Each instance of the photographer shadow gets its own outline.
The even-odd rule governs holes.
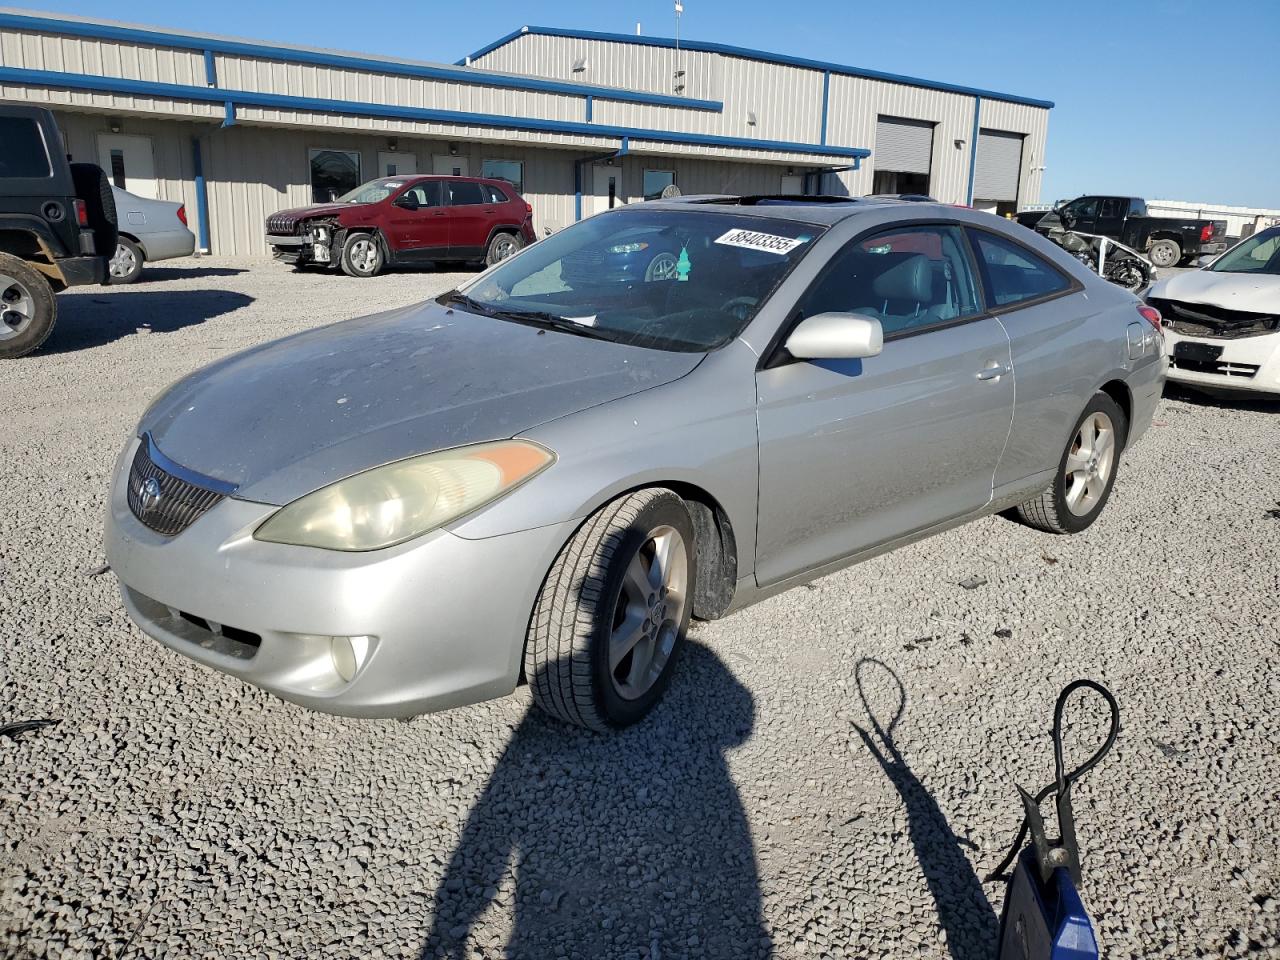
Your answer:
[[[954,832],[934,797],[915,774],[894,741],[894,731],[905,713],[907,698],[903,683],[889,666],[878,660],[864,658],[857,663],[855,674],[858,691],[870,723],[870,731],[854,723],[854,727],[866,747],[900,795],[907,815],[909,836],[947,938],[947,945],[953,960],[986,960],[995,955],[999,923],[978,876],[962,848],[975,846]],[[890,706],[882,715],[893,717],[886,726],[881,723],[875,706]],[[868,688],[874,684],[879,688],[869,695]]]
[[[604,735],[561,723],[531,706],[519,724],[468,816],[435,895],[423,958],[472,956],[476,950],[508,957],[668,958],[691,956],[745,960],[772,956],[772,945],[763,918],[757,860],[745,812],[727,764],[726,752],[751,736],[755,701],[713,652],[688,639],[674,680],[664,699],[642,723]]]

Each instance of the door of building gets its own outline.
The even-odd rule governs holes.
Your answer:
[[[151,137],[117,134],[98,134],[99,164],[115,186],[136,195],[154,199],[158,197]]]
[[[977,145],[973,183],[973,194],[975,205],[980,201],[996,201],[1000,203],[1016,204],[1019,190],[1024,138],[1024,134],[981,128]]]
[[[417,156],[412,153],[379,151],[377,176],[382,177],[415,175],[417,171]]]
[[[433,156],[433,173],[437,175],[454,176],[469,176],[469,167],[468,158],[464,156],[437,155]]]
[[[593,207],[590,213],[598,213],[624,204],[625,200],[622,188],[622,168],[618,166],[596,165],[594,169],[593,179],[594,193]]]
[[[803,192],[803,177],[800,175],[784,175],[781,177],[780,190],[780,194],[785,195],[801,195]]]

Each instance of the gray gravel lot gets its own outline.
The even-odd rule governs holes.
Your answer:
[[[1280,956],[1280,404],[1187,397],[1166,399],[1149,434],[1125,458],[1113,499],[1098,524],[1081,536],[1055,539],[994,517],[827,578],[714,624],[701,624],[666,700],[646,723],[610,738],[564,728],[531,712],[527,694],[406,723],[353,721],[309,713],[167,651],[129,625],[110,574],[98,574],[107,473],[148,400],[174,379],[231,351],[299,330],[420,299],[455,285],[458,274],[394,274],[369,281],[293,272],[277,264],[203,260],[151,267],[143,284],[64,294],[59,326],[41,353],[0,367],[5,409],[0,442],[0,720],[55,717],[61,725],[0,742],[0,955],[8,957],[622,957],[992,957],[1001,887],[978,879],[999,860],[1018,818],[1014,781],[1035,790],[1052,775],[1047,727],[1057,690],[1082,673],[1105,682],[1120,699],[1124,728],[1115,751],[1076,793],[1089,901],[1107,957]],[[1099,718],[1082,709],[1071,732],[1093,750]],[[902,706],[891,744],[871,732],[869,711],[884,727]]]

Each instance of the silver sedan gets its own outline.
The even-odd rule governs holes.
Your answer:
[[[717,618],[771,594],[973,519],[1003,510],[1048,533],[1076,533],[1091,525],[1108,502],[1122,451],[1149,426],[1166,368],[1159,315],[1030,231],[992,216],[937,204],[792,198],[689,198],[636,205],[590,218],[532,246],[433,302],[314,330],[225,359],[177,383],[151,405],[115,468],[105,543],[129,613],[144,631],[178,652],[310,708],[354,716],[407,716],[504,695],[526,680],[538,705],[560,719],[598,729],[628,725],[647,714],[670,681],[691,617]]]
[[[188,227],[185,205],[179,202],[158,200],[140,197],[114,186],[112,190],[119,231],[117,249],[109,264],[109,283],[114,284],[132,284],[140,278],[145,262],[190,256],[194,253],[196,242],[194,234]]]

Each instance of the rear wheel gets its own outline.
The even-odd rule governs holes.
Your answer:
[[[498,233],[493,236],[489,244],[484,262],[486,266],[491,266],[511,256],[525,245],[523,239],[517,235],[509,233]]]
[[[55,324],[57,308],[54,293],[45,277],[28,264],[11,255],[0,253],[0,359],[16,358],[34,351],[47,339]]]
[[[354,233],[347,236],[340,259],[341,270],[348,275],[354,277],[371,277],[380,273],[384,265],[384,258],[381,244],[376,236],[366,233]]]
[[[558,556],[545,581],[533,611],[526,642],[525,670],[536,704],[566,722],[597,730],[625,727],[643,718],[661,697],[668,684],[689,624],[696,573],[693,524],[683,500],[671,490],[653,487],[620,497],[588,518]]]
[[[1080,532],[1092,524],[1100,514],[1109,498],[1114,482],[1120,454],[1127,438],[1127,420],[1119,405],[1106,393],[1098,393],[1091,401],[1077,422],[1060,462],[1056,477],[1039,496],[1015,508],[1019,518],[1029,525],[1048,532],[1063,534]]]
[[[1176,266],[1182,258],[1182,252],[1180,246],[1174,240],[1162,239],[1152,243],[1149,252],[1149,257],[1155,266],[1163,268],[1168,268]]]
[[[145,260],[145,256],[142,250],[135,242],[124,236],[118,238],[116,251],[109,264],[109,283],[116,285],[136,282],[140,277]]]

